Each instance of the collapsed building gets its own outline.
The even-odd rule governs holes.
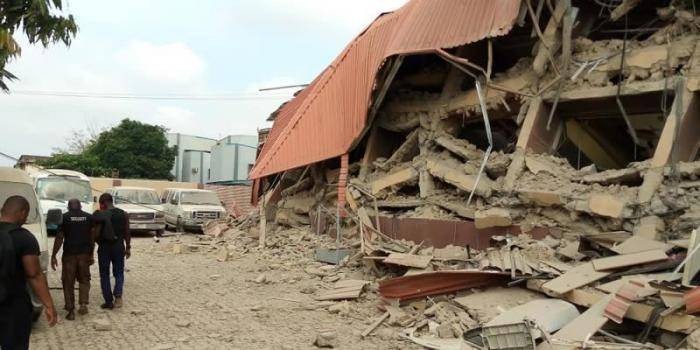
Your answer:
[[[253,201],[260,203],[260,226],[244,226],[260,232],[262,244],[274,225],[296,227],[309,225],[311,231],[359,239],[363,262],[379,272],[376,263],[395,253],[435,258],[437,249],[454,249],[466,253],[457,270],[501,271],[514,280],[529,280],[526,286],[603,314],[611,298],[626,300],[624,310],[610,317],[647,323],[661,331],[691,334],[700,321],[673,303],[662,309],[637,294],[624,299],[619,276],[685,270],[686,276],[651,284],[659,291],[682,293],[695,285],[700,264],[693,256],[698,242],[691,232],[700,225],[700,20],[694,1],[630,0],[498,0],[413,0],[397,11],[381,15],[345,48],[341,54],[310,84],[271,116],[275,120],[250,176],[254,179]],[[436,275],[407,284],[436,288],[430,293],[416,293],[397,281],[380,284],[384,297],[405,300],[480,286],[453,276]],[[529,250],[533,237],[564,261],[545,259]],[[568,347],[585,347],[592,334],[577,334],[562,335]],[[595,294],[584,294],[583,286],[619,283]],[[619,257],[635,261],[602,267],[595,261]],[[594,333],[605,323],[580,327]],[[557,279],[578,274],[576,282]],[[427,267],[393,262],[403,267]],[[626,254],[652,255],[657,258],[630,256]]]

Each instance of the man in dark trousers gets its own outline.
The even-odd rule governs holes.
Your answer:
[[[39,258],[40,254],[39,244],[34,236],[22,226],[26,221],[30,211],[30,205],[24,197],[18,196],[11,196],[4,203],[0,212],[0,249],[4,250],[0,254],[0,280],[2,292],[0,296],[0,350],[28,349],[32,323],[32,304],[27,288],[28,284],[44,305],[46,317],[49,326],[54,326],[57,321],[57,314],[49,290],[46,278],[42,271]]]
[[[105,303],[101,305],[101,308],[108,309],[118,308],[122,306],[122,302],[124,279],[124,271],[125,259],[130,257],[130,238],[129,220],[127,212],[113,206],[113,197],[107,193],[100,195],[99,202],[100,209],[93,214],[93,218],[100,227],[97,231],[97,236],[96,241],[98,245],[98,262],[100,277],[100,284]],[[111,288],[110,265],[112,265],[115,282],[114,290]]]
[[[66,320],[75,320],[75,298],[74,287],[76,278],[79,284],[79,314],[84,315],[88,313],[90,282],[90,267],[94,262],[93,255],[94,251],[93,222],[92,215],[81,210],[81,202],[77,199],[71,199],[68,203],[68,211],[63,216],[62,223],[55,238],[51,260],[51,267],[55,271],[58,264],[57,253],[63,246],[62,263],[62,278],[65,303],[65,308],[68,312]]]

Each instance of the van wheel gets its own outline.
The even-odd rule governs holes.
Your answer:
[[[177,220],[176,232],[180,233],[185,232],[183,225],[184,227],[184,225],[181,217],[178,217]]]

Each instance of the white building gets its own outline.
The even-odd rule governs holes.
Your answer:
[[[220,140],[212,147],[211,154],[211,175],[208,183],[216,183],[237,184],[248,183],[248,175],[255,163],[258,139],[256,135],[230,135]]]
[[[217,144],[217,140],[198,136],[175,133],[168,133],[167,136],[169,146],[177,146],[177,151],[174,166],[171,172],[176,181],[185,182],[190,182],[207,183],[209,179],[210,167],[210,156],[212,147]]]
[[[258,137],[254,135],[231,135],[223,138],[219,141],[203,137],[176,133],[167,133],[169,146],[177,146],[177,153],[174,166],[171,172],[177,181],[185,182],[229,184],[248,184],[248,175],[255,161],[258,141]]]

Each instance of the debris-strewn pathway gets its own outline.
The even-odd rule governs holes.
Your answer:
[[[97,265],[92,266],[92,282],[90,315],[78,316],[75,321],[66,321],[63,309],[59,312],[61,319],[56,327],[48,329],[43,318],[35,327],[30,344],[33,349],[313,349],[313,342],[319,332],[330,330],[338,349],[418,349],[414,346],[399,339],[395,331],[388,328],[377,330],[377,334],[365,340],[360,339],[360,334],[380,312],[375,309],[376,300],[366,300],[364,296],[358,301],[336,308],[334,315],[327,310],[329,303],[316,302],[311,295],[321,282],[321,277],[314,277],[303,270],[313,265],[308,252],[298,251],[300,258],[289,256],[275,256],[274,250],[267,254],[243,253],[238,249],[232,250],[229,261],[218,262],[216,251],[189,252],[186,244],[182,254],[173,254],[174,237],[167,237],[157,244],[148,238],[136,238],[133,243],[133,256],[127,263],[124,309],[107,312],[98,309],[101,302]],[[64,307],[59,270],[49,274],[49,283],[58,308]],[[187,235],[180,238],[184,242],[192,242],[198,237]]]

